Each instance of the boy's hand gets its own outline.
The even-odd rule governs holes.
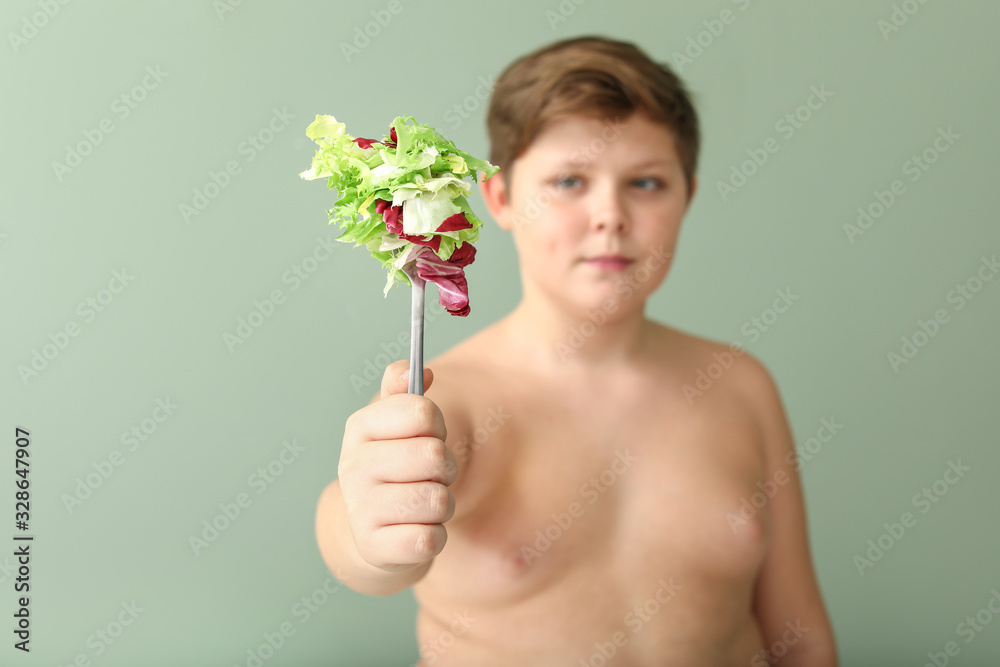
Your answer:
[[[389,365],[385,371],[378,400],[352,414],[346,422],[338,475],[349,524],[359,553],[371,565],[393,572],[408,570],[426,563],[439,554],[448,538],[443,524],[454,515],[454,497],[449,488],[458,474],[454,454],[445,446],[446,430],[443,416],[436,404],[426,397],[407,393],[409,361],[401,360]],[[424,387],[429,388],[433,380],[433,372],[424,368]]]

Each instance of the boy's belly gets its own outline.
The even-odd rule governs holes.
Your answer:
[[[558,586],[524,600],[486,607],[477,605],[473,596],[436,603],[432,596],[422,595],[416,630],[422,657],[420,665],[476,667],[508,666],[569,667],[612,665],[628,667],[746,666],[764,647],[746,595],[681,574],[690,583],[682,587],[675,576],[646,583],[644,590],[621,585],[618,574],[606,570],[602,574],[580,571],[565,578]]]

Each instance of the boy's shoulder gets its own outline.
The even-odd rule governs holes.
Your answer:
[[[741,413],[761,426],[780,416],[783,410],[777,386],[767,366],[743,346],[693,334],[676,328],[656,323],[655,341],[659,345],[658,366],[665,382],[675,387],[683,402],[695,411],[710,418],[722,411],[730,414]]]
[[[702,404],[708,414],[736,409],[748,418],[758,427],[765,443],[773,441],[787,429],[787,418],[778,386],[772,374],[764,362],[741,345],[697,336],[672,329],[672,335],[685,342],[677,345],[690,351],[684,372],[684,383],[681,388],[686,401],[692,405]]]
[[[764,363],[739,343],[728,343],[718,340],[693,334],[683,330],[654,322],[658,342],[663,345],[670,358],[670,362],[678,369],[687,373],[693,372],[700,387],[709,384],[726,384],[734,388],[765,381],[771,376]]]

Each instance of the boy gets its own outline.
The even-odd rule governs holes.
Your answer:
[[[512,313],[432,361],[425,370],[425,396],[407,394],[406,359],[386,368],[379,397],[347,419],[338,476],[324,491],[317,509],[316,537],[327,565],[350,588],[371,595],[390,595],[412,586],[420,607],[416,625],[422,665],[570,667],[611,664],[629,667],[764,665],[836,666],[834,638],[813,571],[793,443],[778,392],[767,370],[753,356],[645,319],[645,301],[667,275],[682,221],[695,191],[699,131],[695,111],[680,80],[630,44],[595,37],[563,40],[511,64],[496,83],[488,116],[493,162],[502,169],[480,185],[486,204],[499,226],[513,234],[520,261],[523,299]],[[731,364],[709,389],[691,394],[697,373],[723,357]]]

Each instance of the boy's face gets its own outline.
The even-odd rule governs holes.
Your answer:
[[[524,291],[535,290],[573,310],[609,307],[609,299],[625,310],[640,306],[664,279],[672,259],[682,219],[691,200],[671,130],[638,112],[620,121],[573,117],[552,122],[513,164],[509,190],[501,172],[484,182],[481,190],[494,218],[502,228],[512,231],[519,254]]]

